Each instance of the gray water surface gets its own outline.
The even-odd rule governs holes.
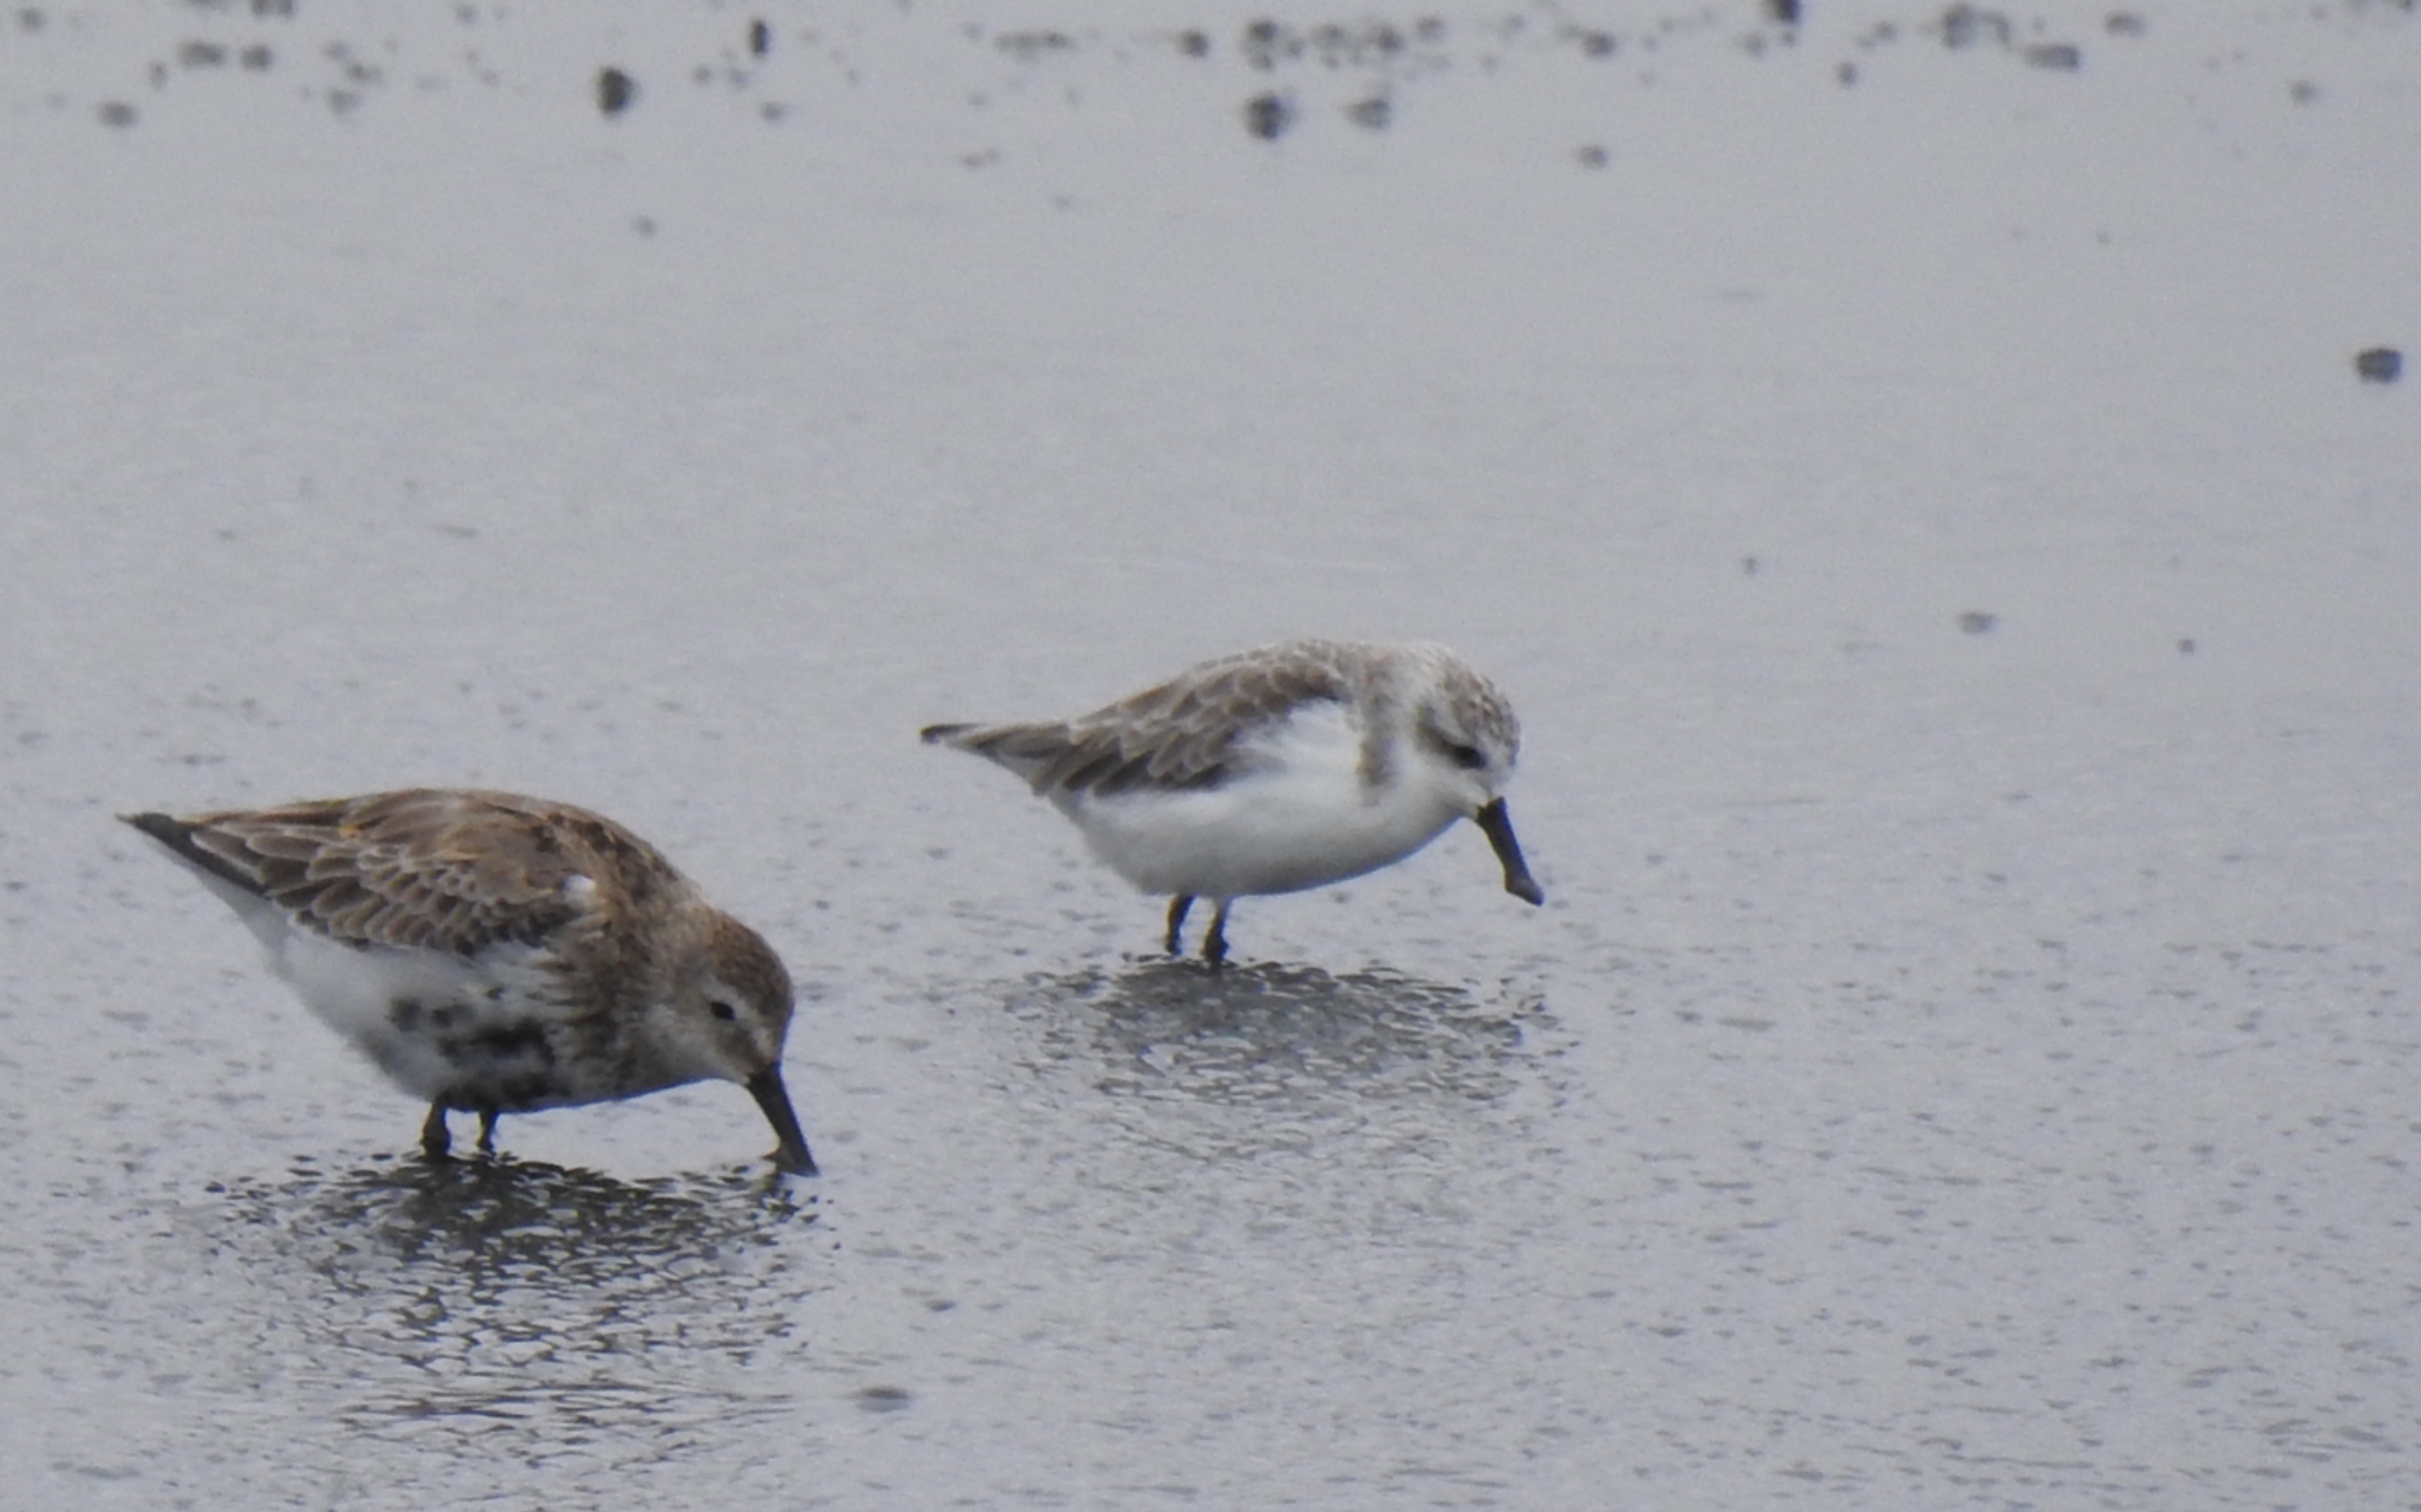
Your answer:
[[[305,3],[294,10],[51,8],[0,43],[0,261],[19,295],[0,304],[0,1141],[17,1185],[0,1218],[0,1504],[29,1506],[2370,1507],[2415,1504],[2414,1033],[2421,439],[2410,385],[2361,382],[2355,351],[2415,336],[2409,255],[2413,22],[2399,7],[2039,8],[2004,40],[1887,5],[1644,12],[1452,12],[1382,47],[1256,56],[1242,14],[766,11],[761,57],[737,11],[538,6],[408,15]],[[420,1113],[268,978],[233,917],[113,818],[424,783],[511,787],[596,806],[652,839],[785,954],[802,989],[786,1072],[824,1175],[774,1178],[757,1110],[728,1085],[504,1120],[497,1157],[432,1166],[414,1153]],[[1506,684],[1528,736],[1510,806],[1550,903],[1515,902],[1469,826],[1378,877],[1236,909],[1232,971],[1157,957],[1162,917],[1001,772],[914,740],[924,723],[1078,712],[1219,651],[1300,632],[1445,640]],[[598,110],[604,65],[638,82],[621,115]],[[1246,130],[1264,93],[1294,111],[1273,141]]]

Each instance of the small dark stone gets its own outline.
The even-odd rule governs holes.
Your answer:
[[[99,119],[105,125],[117,128],[129,127],[136,120],[136,112],[133,106],[122,101],[106,101],[98,107]]]
[[[1244,107],[1245,125],[1250,133],[1264,140],[1274,140],[1285,132],[1292,123],[1293,108],[1288,101],[1274,93],[1263,93],[1249,100]]]
[[[1179,52],[1187,56],[1197,58],[1207,56],[1210,50],[1210,39],[1206,33],[1197,29],[1191,29],[1179,32],[1177,42]]]
[[[1242,50],[1249,64],[1256,69],[1270,70],[1281,57],[1294,55],[1300,46],[1274,20],[1261,19],[1249,23],[1242,34]]]
[[[1997,616],[1990,612],[1970,611],[1960,614],[1958,623],[1962,631],[1971,635],[1988,633],[1997,625]]]
[[[2371,382],[2387,383],[2398,382],[2401,373],[2402,358],[2399,349],[2384,347],[2364,350],[2355,356],[2355,369],[2361,380]]]
[[[748,48],[752,55],[761,58],[769,55],[772,42],[772,28],[763,19],[751,20],[748,31]]]
[[[1029,63],[1049,54],[1073,50],[1075,40],[1067,34],[1053,29],[1043,28],[1004,34],[995,39],[995,47]]]
[[[1768,0],[1767,8],[1773,20],[1784,24],[1797,24],[1802,19],[1802,8],[1801,0]]]
[[[2023,54],[2024,61],[2030,66],[2040,69],[2064,71],[2076,71],[2082,68],[2081,49],[2070,43],[2043,43],[2027,46]]]
[[[1602,146],[1592,144],[1577,148],[1574,156],[1583,166],[1594,169],[1601,169],[1606,166],[1611,158],[1608,150]]]
[[[1945,45],[1954,50],[1964,49],[1989,40],[2006,48],[2011,41],[2011,30],[2008,19],[1998,12],[1982,10],[1963,1],[1945,9],[1939,23]]]
[[[1383,96],[1359,101],[1346,108],[1346,116],[1354,123],[1371,130],[1383,130],[1389,122],[1391,116],[1391,103]]]
[[[596,86],[597,101],[601,113],[609,117],[618,115],[633,102],[637,93],[637,85],[633,78],[617,68],[609,66],[600,70]]]

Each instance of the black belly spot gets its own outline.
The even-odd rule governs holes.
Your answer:
[[[531,1056],[552,1064],[554,1058],[551,1043],[541,1025],[535,1021],[524,1021],[521,1022],[493,1026],[472,1037],[472,1043],[499,1057]]]
[[[554,1049],[542,1024],[526,1020],[489,1025],[467,1034],[443,1034],[438,1040],[438,1051],[456,1065],[493,1066],[497,1062],[523,1061],[552,1068],[555,1059]]]
[[[506,1110],[523,1110],[549,1101],[557,1095],[559,1090],[550,1077],[539,1075],[523,1075],[505,1079],[497,1087],[499,1107]]]

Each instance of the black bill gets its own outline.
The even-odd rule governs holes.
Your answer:
[[[1499,798],[1482,806],[1473,817],[1487,837],[1504,868],[1506,891],[1534,905],[1543,905],[1545,895],[1530,872],[1513,831],[1505,801]]]
[[[778,1148],[773,1157],[778,1169],[789,1174],[806,1176],[819,1174],[781,1077],[778,1066],[770,1066],[744,1083],[748,1091],[761,1108],[777,1135]]]

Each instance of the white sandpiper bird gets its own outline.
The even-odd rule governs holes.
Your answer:
[[[164,848],[232,908],[266,949],[269,965],[311,1008],[409,1092],[430,1102],[421,1144],[432,1159],[449,1150],[448,1111],[478,1114],[481,1150],[491,1150],[498,1115],[622,1099],[706,1079],[730,1080],[746,1087],[776,1131],[780,1169],[811,1176],[817,1170],[782,1080],[779,1062],[793,1010],[792,985],[780,959],[754,930],[715,908],[654,848],[614,821],[571,805],[492,791],[414,789],[179,818],[153,812],[121,817]]]
[[[1226,955],[1226,926],[1234,898],[1316,888],[1386,866],[1419,850],[1459,818],[1473,818],[1495,849],[1507,891],[1535,905],[1544,901],[1515,837],[1502,792],[1514,769],[1521,735],[1511,705],[1491,681],[1445,647],[1294,640],[1205,662],[1159,685],[1072,720],[1034,724],[929,725],[921,739],[982,756],[1016,773],[1074,822],[1097,856],[1145,892],[1172,895],[1164,945],[1179,954],[1182,923],[1196,896],[1216,904],[1201,952],[1215,967]]]

